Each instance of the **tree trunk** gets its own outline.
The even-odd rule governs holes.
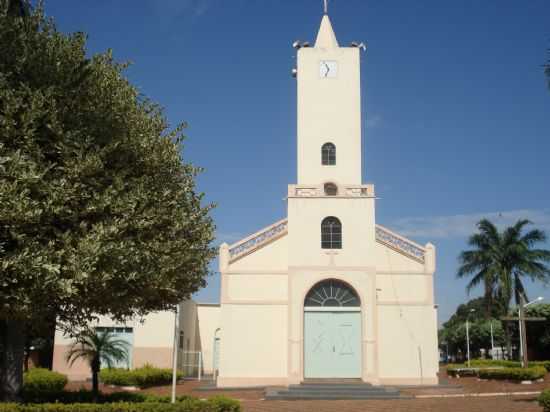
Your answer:
[[[22,387],[23,381],[23,369],[25,338],[25,330],[22,322],[11,320],[0,321],[0,337],[1,341],[0,360],[0,399],[9,402],[18,401]]]
[[[96,402],[98,401],[99,387],[98,375],[98,371],[94,370],[92,373],[92,387],[93,401]]]
[[[97,402],[98,401],[99,391],[99,381],[98,377],[100,369],[100,362],[99,358],[95,357],[92,361],[91,363],[92,375],[92,386],[93,402]]]

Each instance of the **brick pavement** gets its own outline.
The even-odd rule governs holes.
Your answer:
[[[431,399],[394,400],[374,401],[258,401],[246,400],[242,401],[244,412],[368,412],[490,412],[494,411],[501,412],[543,412],[532,397],[492,397],[490,398],[465,398]]]
[[[244,412],[356,412],[503,412],[542,412],[542,408],[535,402],[535,396],[512,396],[449,398],[425,398],[421,399],[372,401],[357,400],[353,401],[263,401],[264,390],[206,391],[200,391],[196,389],[204,383],[191,381],[179,384],[177,388],[178,395],[188,394],[201,398],[222,395],[241,400]],[[461,386],[432,389],[409,389],[402,392],[413,395],[472,394],[502,392],[530,392],[550,388],[550,377],[548,374],[544,382],[527,385],[522,385],[517,383],[500,381],[481,381],[476,378],[451,379],[448,383]],[[144,392],[169,395],[171,390],[170,386],[162,386],[142,390]],[[81,385],[69,384],[70,389],[78,389]],[[102,390],[108,392],[119,389],[103,387]]]

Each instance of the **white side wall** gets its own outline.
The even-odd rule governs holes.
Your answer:
[[[202,352],[203,372],[206,374],[213,374],[214,352],[214,340],[217,330],[221,328],[220,309],[220,305],[202,304],[197,304],[198,323],[200,342],[200,351]]]

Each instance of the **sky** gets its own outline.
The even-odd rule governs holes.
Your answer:
[[[377,185],[376,221],[422,244],[430,241],[437,246],[436,298],[440,323],[448,319],[458,305],[468,299],[465,280],[457,279],[458,255],[464,249],[477,221],[486,216],[503,227],[525,217],[550,234],[550,99],[542,68],[550,42],[550,2],[546,0],[417,0],[331,0],[328,9],[339,42],[366,41],[369,49],[362,59],[363,181]],[[294,40],[314,41],[322,15],[322,0],[101,0],[91,1],[46,0],[45,8],[62,32],[87,32],[90,55],[112,48],[116,60],[133,62],[125,74],[142,93],[162,105],[172,127],[183,121],[188,123],[183,159],[206,169],[198,179],[198,187],[216,207],[213,214],[217,228],[216,244],[236,241],[286,216],[286,186],[296,182],[296,81],[290,75],[295,62]],[[200,302],[219,302],[219,276],[214,272],[207,287],[194,296]],[[550,289],[540,284],[528,284],[529,297],[544,296],[550,304]],[[478,296],[482,290],[474,290],[470,297]]]

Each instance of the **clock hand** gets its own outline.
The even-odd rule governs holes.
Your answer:
[[[327,77],[330,70],[330,68],[327,63],[324,63],[324,64],[326,68],[327,69],[325,73],[325,77]]]

